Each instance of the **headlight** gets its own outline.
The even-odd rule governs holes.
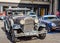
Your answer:
[[[35,23],[38,23],[38,19],[35,19]]]
[[[52,26],[56,27],[55,26],[57,25],[53,23],[52,22]]]
[[[20,24],[25,24],[25,22],[26,21],[22,20],[21,19]]]

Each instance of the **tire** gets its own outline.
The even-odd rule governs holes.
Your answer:
[[[46,35],[46,33],[41,33],[43,34],[39,34],[39,39],[45,39]]]
[[[48,33],[51,32],[51,28],[47,27],[47,31]]]
[[[17,39],[19,38],[14,36],[16,35],[15,34],[13,29],[11,35],[12,43],[15,43],[21,41]]]
[[[16,39],[17,39],[15,36],[15,34],[13,30],[11,34],[13,35],[11,35],[12,43],[16,43]]]

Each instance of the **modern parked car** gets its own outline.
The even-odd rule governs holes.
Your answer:
[[[12,42],[16,43],[18,37],[20,37],[27,36],[25,37],[29,36],[31,39],[31,36],[37,36],[41,39],[44,39],[46,36],[47,31],[46,31],[45,27],[46,29],[46,25],[44,24],[39,23],[39,21],[36,16],[35,19],[32,17],[27,15],[27,13],[31,10],[27,8],[9,8],[7,9],[6,10],[6,15],[4,19],[4,23],[5,31],[9,33],[10,33],[10,34],[12,38]]]
[[[58,16],[55,15],[43,15],[45,16],[41,17],[41,22],[45,24],[47,28],[46,28],[48,31],[49,32],[53,30],[60,30],[60,19],[56,17]]]

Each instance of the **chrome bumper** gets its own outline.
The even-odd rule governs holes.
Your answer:
[[[26,36],[38,36],[38,34],[47,33],[47,31],[45,30],[41,30],[43,31],[34,31],[30,32],[18,33],[20,34],[16,33],[15,32],[15,37],[19,37]]]
[[[60,30],[60,27],[56,26],[58,27],[52,27],[53,30]]]

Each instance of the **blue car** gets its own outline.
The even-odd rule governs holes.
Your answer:
[[[46,26],[47,31],[49,32],[53,30],[60,30],[60,19],[56,17],[58,16],[54,15],[43,15],[45,16],[41,17],[41,22],[45,24]]]

